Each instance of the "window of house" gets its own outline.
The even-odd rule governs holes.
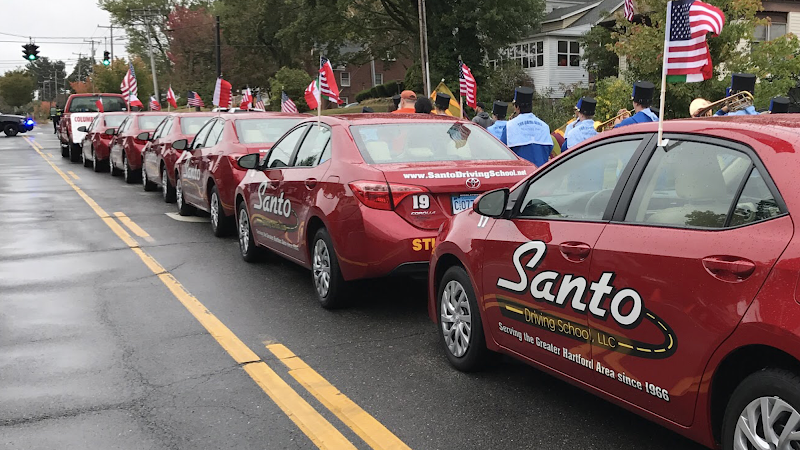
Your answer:
[[[341,72],[340,76],[341,86],[344,87],[348,87],[351,85],[350,78],[350,73],[348,72]]]
[[[341,103],[340,102],[340,107],[343,107],[349,104],[349,98],[347,97],[340,97]]]
[[[375,85],[379,85],[383,84],[383,74],[377,73],[375,75],[375,79],[374,81]]]
[[[544,61],[543,41],[532,42],[514,45],[500,52],[499,59],[489,61],[489,64],[496,68],[505,60],[510,60],[515,62],[524,68],[529,68],[544,67]]]
[[[559,40],[557,43],[557,62],[559,67],[579,67],[580,63],[580,45],[578,41],[565,41]]]

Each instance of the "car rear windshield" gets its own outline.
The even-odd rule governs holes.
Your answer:
[[[515,160],[516,156],[480,126],[469,124],[437,121],[433,122],[402,123],[371,125],[358,125],[349,127],[360,151],[366,162],[371,164],[471,160]]]
[[[90,112],[99,112],[96,101],[102,98],[102,103],[104,112],[112,112],[127,111],[127,106],[122,97],[96,96],[90,96],[88,97],[75,97],[71,100],[69,110],[70,113]]]
[[[125,115],[110,115],[104,117],[105,126],[114,128],[118,127],[127,116]]]
[[[204,117],[185,117],[181,118],[181,130],[182,134],[187,135],[193,136],[197,134],[202,126],[206,124],[212,117],[202,116]]]
[[[168,116],[165,115],[143,115],[138,118],[139,128],[143,130],[151,130],[155,129],[162,120]]]
[[[240,143],[246,144],[259,143],[269,143],[276,142],[279,138],[300,121],[300,119],[265,119],[259,118],[257,119],[241,119],[235,120],[236,130]]]

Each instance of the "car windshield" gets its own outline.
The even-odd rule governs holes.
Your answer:
[[[300,119],[260,119],[239,119],[235,121],[236,130],[240,143],[246,144],[259,143],[267,143],[276,142],[279,138],[300,121]]]
[[[108,127],[118,127],[127,116],[125,115],[109,115],[104,117],[105,125]]]
[[[181,130],[182,134],[192,136],[197,134],[203,125],[207,123],[212,117],[203,116],[201,117],[187,117],[181,118]]]
[[[127,111],[127,105],[121,97],[95,96],[90,96],[88,97],[75,97],[71,100],[69,110],[70,113],[88,112],[99,112],[97,105],[97,100],[102,99],[102,103],[104,112],[112,112]]]
[[[165,115],[143,115],[138,118],[139,128],[143,130],[151,130],[155,129],[162,120],[168,116]]]
[[[481,127],[470,124],[437,121],[435,122],[413,122],[389,124],[351,126],[350,130],[360,151],[366,162],[371,164],[471,160],[515,160],[516,156]]]

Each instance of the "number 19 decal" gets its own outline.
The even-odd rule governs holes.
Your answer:
[[[430,205],[430,199],[429,195],[425,194],[418,195],[412,195],[413,205],[413,209],[429,209]]]

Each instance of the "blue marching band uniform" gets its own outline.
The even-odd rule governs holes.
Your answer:
[[[508,103],[500,101],[495,101],[493,105],[492,113],[495,123],[486,129],[502,142],[507,145],[507,138],[506,131],[507,123],[506,116],[507,118]]]
[[[635,114],[623,120],[618,124],[613,127],[616,128],[638,123],[655,122],[659,120],[658,116],[651,111],[650,107],[655,90],[655,86],[651,83],[646,81],[639,81],[633,84],[632,100],[634,104],[634,110],[638,110]]]
[[[595,115],[596,107],[596,99],[588,97],[582,97],[575,106],[577,116],[576,120],[567,125],[564,135],[565,139],[564,143],[561,148],[563,152],[586,140],[598,134],[594,126],[593,116]]]
[[[726,96],[732,95],[745,91],[753,94],[754,92],[756,81],[756,77],[754,74],[740,73],[733,73],[731,80],[731,86],[727,89]],[[721,109],[714,114],[716,116],[758,115],[759,114],[756,110],[754,106],[751,105],[739,111],[727,112]]]
[[[514,104],[520,113],[506,124],[506,134],[507,144],[518,156],[531,162],[538,167],[542,165],[548,161],[553,147],[553,142],[548,125],[532,113],[533,89],[525,87],[518,87],[515,91]]]

